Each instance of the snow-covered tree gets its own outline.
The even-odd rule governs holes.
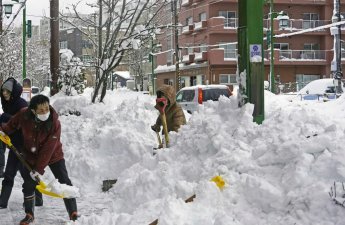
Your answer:
[[[60,60],[61,58],[60,65],[60,75],[58,83],[59,89],[62,91],[68,96],[79,94],[83,93],[83,92],[85,88],[85,75],[82,71],[82,67],[83,63],[81,61],[78,57],[73,57],[73,54],[74,55],[72,51],[68,49],[61,49],[60,52]]]
[[[91,102],[95,102],[100,93],[99,101],[103,101],[106,93],[107,83],[113,71],[121,62],[129,50],[134,49],[139,49],[141,46],[141,40],[150,39],[156,28],[155,20],[161,8],[167,4],[165,0],[161,1],[141,0],[98,0],[96,5],[92,5],[98,8],[97,15],[88,19],[81,19],[90,27],[89,32],[84,29],[80,29],[90,40],[96,48],[97,53],[95,59],[94,65],[96,69],[96,80],[95,89]],[[73,5],[74,14],[78,17],[78,5]],[[68,22],[68,18],[64,18],[62,14],[61,19]],[[95,37],[95,31],[97,31],[97,35]]]
[[[20,38],[13,32],[3,35],[0,41],[0,79],[3,80],[7,79],[9,77],[13,77],[21,80],[22,74],[22,65],[21,67],[22,61],[22,43]]]
[[[32,79],[32,85],[37,86],[42,90],[43,90],[45,86],[49,85],[50,81],[50,65],[49,50],[50,46],[49,42],[33,40],[28,38],[27,42],[27,46],[26,53],[27,51],[26,70],[26,77]]]

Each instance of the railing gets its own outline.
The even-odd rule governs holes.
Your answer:
[[[190,31],[190,25],[186,25],[188,26],[184,26],[182,29],[182,34],[189,33]]]
[[[224,21],[224,28],[237,28],[238,26],[238,18],[225,18]]]
[[[279,53],[279,59],[282,60],[289,60],[293,59],[304,60],[326,60],[326,51],[324,50],[280,50]]]
[[[202,28],[202,21],[194,23],[194,30],[197,30]]]
[[[224,59],[237,59],[237,50],[230,50],[224,49]]]

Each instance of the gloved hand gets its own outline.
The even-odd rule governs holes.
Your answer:
[[[6,134],[2,131],[0,131],[0,135],[2,136],[6,136]]]
[[[160,132],[160,126],[159,126],[155,124],[156,125],[152,125],[151,128],[152,130],[156,132]]]
[[[33,170],[30,172],[30,174],[31,178],[35,181],[41,180],[41,176],[37,171]]]

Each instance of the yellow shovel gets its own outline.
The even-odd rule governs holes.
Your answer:
[[[31,166],[27,163],[23,157],[11,142],[11,141],[8,135],[3,136],[3,135],[0,134],[0,140],[4,142],[16,155],[17,157],[30,172],[32,171],[32,170]],[[47,185],[38,177],[36,177],[36,180],[38,184],[36,187],[37,190],[43,194],[53,197],[59,198],[63,198],[65,197],[61,195],[56,193],[51,192],[48,190],[47,189]]]

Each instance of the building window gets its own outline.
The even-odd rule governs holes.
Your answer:
[[[206,16],[206,12],[203,12],[199,14],[199,21],[206,21],[207,20]]]
[[[236,78],[236,74],[220,74],[219,77],[219,83],[222,84],[237,84]]]
[[[289,48],[289,43],[274,43],[274,49],[278,49],[280,50],[279,55],[280,53],[280,58],[283,59],[291,59],[292,57],[292,52]]]
[[[205,44],[200,44],[200,52],[206,52],[207,50],[207,45]]]
[[[321,76],[319,75],[315,75],[301,74],[297,74],[296,77],[297,87],[297,91],[298,91],[308,84],[309,83],[314,80],[320,79]]]
[[[173,86],[173,79],[164,79],[164,84],[168,85]]]
[[[234,11],[219,11],[219,16],[221,16],[225,18],[224,23],[224,27],[237,27],[237,23],[236,12]]]
[[[319,26],[319,14],[313,13],[304,13],[303,16],[303,23],[302,27],[303,29],[314,28],[317,26]]]
[[[82,57],[82,61],[85,62],[91,62],[92,60],[92,59],[91,55],[83,55]]]
[[[193,17],[190,17],[186,18],[186,25],[192,25],[193,23]]]
[[[167,54],[167,65],[171,65],[173,61],[172,58],[173,60],[173,51],[169,51],[165,54]],[[172,48],[172,36],[173,35],[169,34],[167,36],[167,50],[171,50]]]
[[[92,49],[93,47],[92,43],[91,43],[87,40],[82,40],[82,48],[87,48]]]
[[[224,50],[224,57],[225,59],[229,58],[234,59],[232,58],[236,58],[236,44],[224,44],[220,43],[219,46],[219,48],[223,48]]]
[[[61,41],[59,44],[60,49],[67,49],[68,47],[68,42],[66,41]]]

